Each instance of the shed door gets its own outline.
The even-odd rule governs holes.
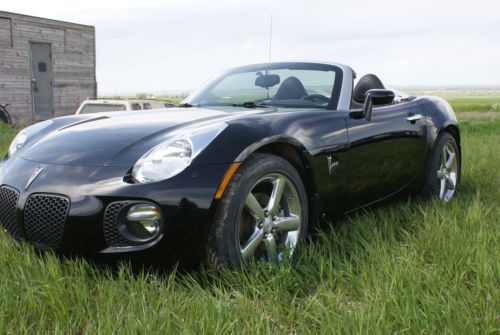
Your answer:
[[[45,120],[53,117],[52,71],[51,52],[51,46],[48,44],[36,44],[32,43],[31,48],[32,85],[31,83],[33,102],[35,120]]]

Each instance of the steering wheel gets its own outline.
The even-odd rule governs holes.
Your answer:
[[[306,100],[313,102],[315,102],[319,101],[324,103],[328,103],[330,102],[330,98],[320,94],[310,94],[306,96],[301,99]]]

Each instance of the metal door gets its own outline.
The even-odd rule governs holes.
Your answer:
[[[50,44],[45,44],[31,43],[31,57],[32,79],[31,85],[33,102],[34,116],[35,120],[46,120],[53,117],[53,103],[52,80],[52,71],[51,48]]]
[[[365,205],[389,195],[401,189],[412,181],[423,169],[426,156],[427,145],[426,136],[426,123],[422,115],[422,111],[417,103],[408,102],[390,106],[374,108],[372,120],[368,121],[364,118],[353,117],[359,112],[351,112],[347,119],[349,139],[350,183],[353,207]]]

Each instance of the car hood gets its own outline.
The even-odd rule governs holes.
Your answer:
[[[154,110],[135,112],[104,113],[74,117],[68,117],[64,123],[60,121],[66,118],[57,119],[51,130],[27,145],[19,154],[21,158],[47,164],[81,165],[98,166],[131,166],[146,152],[156,145],[176,135],[188,132],[199,127],[228,120],[245,115],[267,112],[264,110],[243,110],[233,113],[222,110],[195,108],[172,108],[170,109]]]

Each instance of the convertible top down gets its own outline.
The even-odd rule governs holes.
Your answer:
[[[179,260],[185,255],[193,255],[216,267],[239,266],[251,259],[278,262],[291,255],[312,226],[322,219],[365,206],[397,194],[438,197],[447,203],[456,194],[460,176],[461,155],[459,127],[450,105],[440,98],[402,96],[386,88],[377,76],[367,75],[357,80],[351,67],[332,63],[284,62],[252,65],[227,70],[204,85],[174,109],[76,115],[46,121],[27,128],[18,134],[0,165],[0,222],[6,232],[17,240],[29,242],[37,247],[96,254],[132,254],[143,260]]]

